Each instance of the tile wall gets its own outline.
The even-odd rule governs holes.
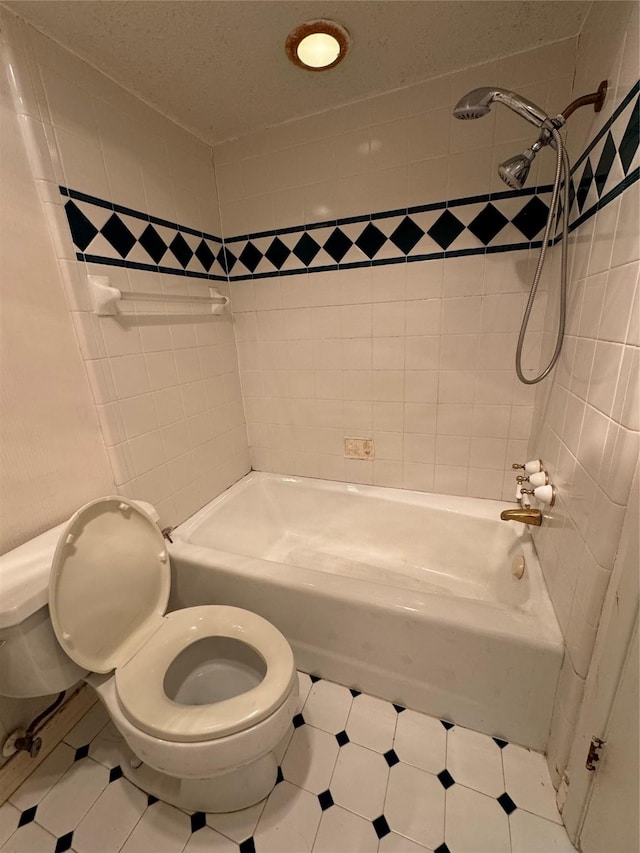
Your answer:
[[[107,275],[118,289],[193,296],[209,295],[207,281],[185,276],[184,267],[176,263],[164,273],[77,261],[65,214],[60,186],[100,199],[105,222],[114,215],[111,204],[153,213],[158,219],[183,226],[187,243],[198,230],[220,233],[218,200],[210,148],[47,38],[5,13],[3,22],[16,58],[17,105],[32,153],[34,175],[54,233],[55,247],[77,338],[88,376],[118,492],[154,502],[165,524],[179,523],[250,469],[232,320],[229,312],[219,317],[186,303],[132,303],[126,316],[97,318],[92,312],[85,277],[88,273]]]
[[[549,523],[535,532],[536,545],[567,648],[554,714],[549,755],[550,769],[557,784],[565,767],[592,652],[604,596],[614,561],[638,457],[640,424],[639,331],[640,184],[636,182],[577,229],[570,237],[572,260],[569,291],[568,333],[563,354],[552,378],[538,387],[528,458],[543,458],[559,491],[559,504],[550,511]],[[609,94],[601,115],[583,109],[569,121],[569,152],[574,162],[587,141],[594,138],[638,81],[638,8],[636,3],[594,4],[579,38],[574,96],[593,90],[601,79],[609,79]],[[557,315],[556,299],[550,302],[544,328],[544,357],[553,349]],[[638,103],[637,94],[625,113],[625,122],[634,121],[637,164]],[[622,127],[614,123],[613,134],[620,140]],[[617,157],[613,168],[621,169]]]
[[[483,83],[513,86],[531,99],[559,111],[570,99],[576,40],[568,41],[295,121],[214,148],[224,243],[239,261],[229,272],[252,464],[255,469],[431,491],[512,499],[513,486],[504,469],[524,457],[533,413],[534,392],[516,382],[512,365],[515,343],[535,258],[527,237],[511,223],[516,210],[505,211],[505,229],[494,241],[465,232],[451,244],[429,228],[444,211],[468,224],[491,203],[524,205],[530,198],[497,200],[505,188],[496,173],[497,163],[531,143],[536,131],[501,108],[476,123],[452,119],[451,107],[463,93]],[[348,239],[346,254],[319,252],[308,272],[299,273],[301,255],[288,254],[303,233],[323,244],[339,219],[352,218],[339,226]],[[392,236],[408,209],[422,206],[414,217],[426,234],[417,245],[400,252]],[[529,369],[537,368],[545,299],[543,292],[534,314],[525,361]],[[344,436],[374,437],[374,461],[344,460]],[[287,252],[268,263],[256,255],[243,265],[241,249],[250,242],[263,253],[278,228]],[[547,183],[554,159],[543,155],[536,163],[531,185]],[[485,244],[524,243],[524,250],[493,253]],[[406,262],[415,252],[431,260]],[[376,251],[376,241],[391,237]],[[365,226],[369,235],[357,241]]]

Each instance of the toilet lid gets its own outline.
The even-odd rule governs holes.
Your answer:
[[[55,633],[66,654],[80,666],[94,672],[107,673],[127,662],[160,626],[167,606],[170,589],[170,569],[168,553],[161,533],[149,515],[130,501],[121,497],[107,497],[89,503],[76,512],[62,532],[53,559],[49,590],[49,609]]]

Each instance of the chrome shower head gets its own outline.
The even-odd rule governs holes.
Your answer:
[[[452,112],[455,117],[462,120],[479,118],[489,113],[494,101],[505,105],[534,125],[540,128],[549,126],[549,116],[535,104],[524,97],[508,90],[495,87],[482,87],[473,90],[464,95],[458,102]]]
[[[508,159],[500,164],[498,168],[498,173],[501,179],[511,188],[517,190],[522,189],[527,179],[532,161],[535,157],[536,152],[531,149],[527,149],[523,152]]]

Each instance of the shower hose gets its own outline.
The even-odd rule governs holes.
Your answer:
[[[567,293],[568,224],[569,206],[569,190],[570,168],[568,157],[561,137],[557,129],[553,126],[551,133],[556,148],[557,158],[552,196],[538,260],[529,296],[522,320],[516,351],[515,366],[518,379],[526,385],[533,385],[538,383],[548,375],[556,363],[561,353],[565,330]],[[522,354],[527,328],[538,288],[550,240],[551,230],[555,222],[560,195],[562,195],[561,269],[560,309],[557,338],[553,354],[547,366],[535,378],[527,378],[522,372]]]

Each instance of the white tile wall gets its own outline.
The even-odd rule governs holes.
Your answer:
[[[161,218],[219,234],[219,212],[211,149],[26,24],[13,27],[26,100],[28,131],[37,139],[44,138],[42,157],[31,160],[49,218],[80,350],[84,359],[116,485],[121,494],[149,500],[159,508],[163,523],[176,524],[250,470],[232,321],[229,314],[214,317],[197,306],[163,303],[127,303],[127,316],[99,318],[92,314],[86,286],[86,274],[107,275],[118,289],[189,295],[208,295],[208,281],[76,262],[57,184],[150,213]]]
[[[533,410],[533,391],[516,382],[511,364],[534,259],[525,252],[288,276],[230,284],[252,463],[256,469],[441,492],[512,499],[512,481],[505,478],[505,466],[524,457]],[[465,123],[452,119],[451,107],[466,90],[482,83],[512,85],[555,110],[569,101],[576,40],[568,41],[370,99],[223,144],[214,149],[224,236],[331,219],[503,189],[495,175],[497,162],[531,141],[527,126],[498,110],[481,122]],[[375,461],[344,460],[341,439],[348,435],[374,437]],[[545,295],[541,294],[530,329],[526,364],[533,370],[538,364]],[[539,158],[545,172],[532,175],[533,180],[547,180],[551,159]]]
[[[556,783],[565,766],[599,621],[600,612],[618,544],[640,446],[639,388],[638,282],[640,266],[639,185],[635,184],[583,225],[571,236],[570,315],[565,349],[552,381],[539,386],[535,407],[535,420],[528,456],[543,458],[560,493],[558,504],[551,512],[550,523],[534,533],[548,587],[567,645],[552,724],[549,763]],[[574,97],[593,88],[601,78],[609,79],[609,95],[602,114],[579,110],[574,130],[569,122],[569,141],[574,158],[587,138],[591,138],[620,102],[638,76],[638,8],[630,2],[613,7],[594,4],[579,40]],[[556,323],[555,306],[551,302],[544,328],[545,351],[552,349]]]

